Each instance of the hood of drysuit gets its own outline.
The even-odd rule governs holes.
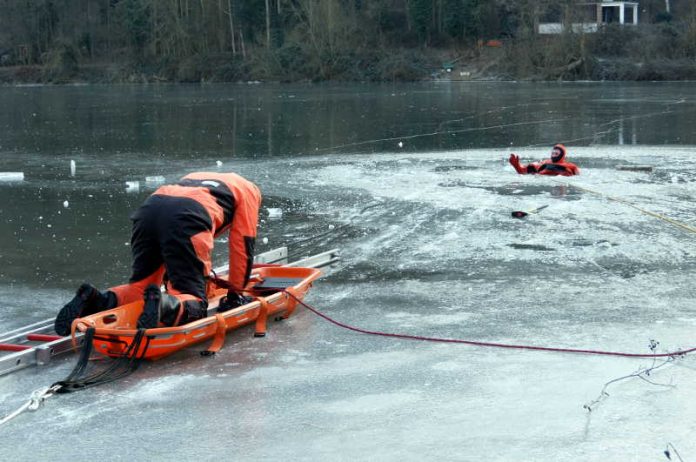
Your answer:
[[[560,163],[565,161],[565,156],[566,158],[567,151],[566,147],[562,144],[557,144],[553,146],[552,151],[551,159],[553,163]],[[554,150],[558,148],[561,152],[561,154],[557,156],[553,154],[553,150]]]

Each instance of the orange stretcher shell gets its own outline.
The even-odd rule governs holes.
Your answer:
[[[255,322],[255,336],[265,336],[267,318],[289,318],[298,303],[295,298],[302,300],[312,284],[321,274],[319,269],[312,268],[275,266],[255,268],[243,293],[254,298],[251,303],[180,326],[146,329],[145,334],[147,338],[134,354],[145,359],[159,359],[191,345],[213,338],[213,342],[207,351],[213,353],[221,348],[227,331]],[[131,344],[137,332],[137,321],[143,309],[144,301],[138,301],[75,320],[72,325],[73,339],[77,331],[84,332],[91,327],[95,329],[93,343],[94,351],[113,357],[121,357]],[[216,307],[221,297],[227,294],[228,290],[212,283],[208,290],[210,307]],[[263,281],[288,280],[293,282],[292,286],[282,289],[264,287]]]

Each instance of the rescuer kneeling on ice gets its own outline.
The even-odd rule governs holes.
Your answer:
[[[165,185],[157,189],[132,216],[133,226],[131,241],[133,260],[131,282],[101,292],[89,284],[83,284],[73,299],[60,310],[55,321],[55,330],[60,335],[69,335],[74,319],[142,299],[146,302],[138,321],[138,328],[181,325],[205,317],[207,313],[206,281],[212,270],[211,255],[215,237],[229,230],[229,289],[226,297],[221,300],[218,311],[226,311],[251,301],[240,293],[248,281],[252,266],[261,197],[261,193],[255,184],[234,173],[219,173],[197,172],[185,176],[176,185]],[[166,274],[168,293],[162,293],[160,289]]]
[[[574,164],[565,160],[567,152],[566,147],[562,144],[557,144],[552,147],[551,158],[538,162],[522,165],[518,156],[514,153],[510,155],[509,160],[510,164],[514,167],[518,174],[532,174],[551,175],[572,176],[580,173],[579,168]]]

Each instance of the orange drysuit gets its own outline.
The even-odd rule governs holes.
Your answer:
[[[166,273],[168,281],[168,292],[188,307],[189,313],[180,322],[202,317],[207,306],[206,281],[212,270],[212,254],[214,238],[229,230],[229,282],[231,291],[240,292],[248,281],[252,267],[261,193],[255,184],[234,173],[195,172],[185,176],[176,185],[165,185],[157,189],[132,216],[133,228],[131,243],[133,257],[132,274],[129,284],[109,288],[116,296],[118,305],[142,299],[144,289],[150,284],[162,284]]]
[[[510,164],[514,167],[518,174],[532,174],[551,175],[572,176],[580,173],[579,168],[574,164],[565,160],[567,150],[565,146],[561,144],[556,144],[553,148],[551,158],[546,160],[525,165],[520,164],[519,155],[511,154],[509,160]]]

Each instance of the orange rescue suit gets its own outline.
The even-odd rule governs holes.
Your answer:
[[[133,228],[131,243],[133,258],[133,270],[130,283],[109,289],[116,294],[118,305],[141,299],[145,288],[150,284],[162,284],[166,272],[168,279],[168,292],[183,302],[197,300],[207,306],[206,283],[212,269],[212,254],[214,238],[229,230],[229,280],[231,291],[240,292],[248,281],[253,261],[255,239],[257,234],[258,214],[261,202],[261,193],[256,185],[235,173],[196,172],[185,176],[176,184],[163,186],[157,189],[132,216]]]
[[[551,175],[572,176],[580,173],[580,169],[574,164],[565,160],[567,150],[565,146],[561,144],[556,144],[553,149],[551,158],[541,161],[524,165],[520,163],[519,156],[511,154],[509,160],[510,164],[514,167],[518,174],[530,174]]]

